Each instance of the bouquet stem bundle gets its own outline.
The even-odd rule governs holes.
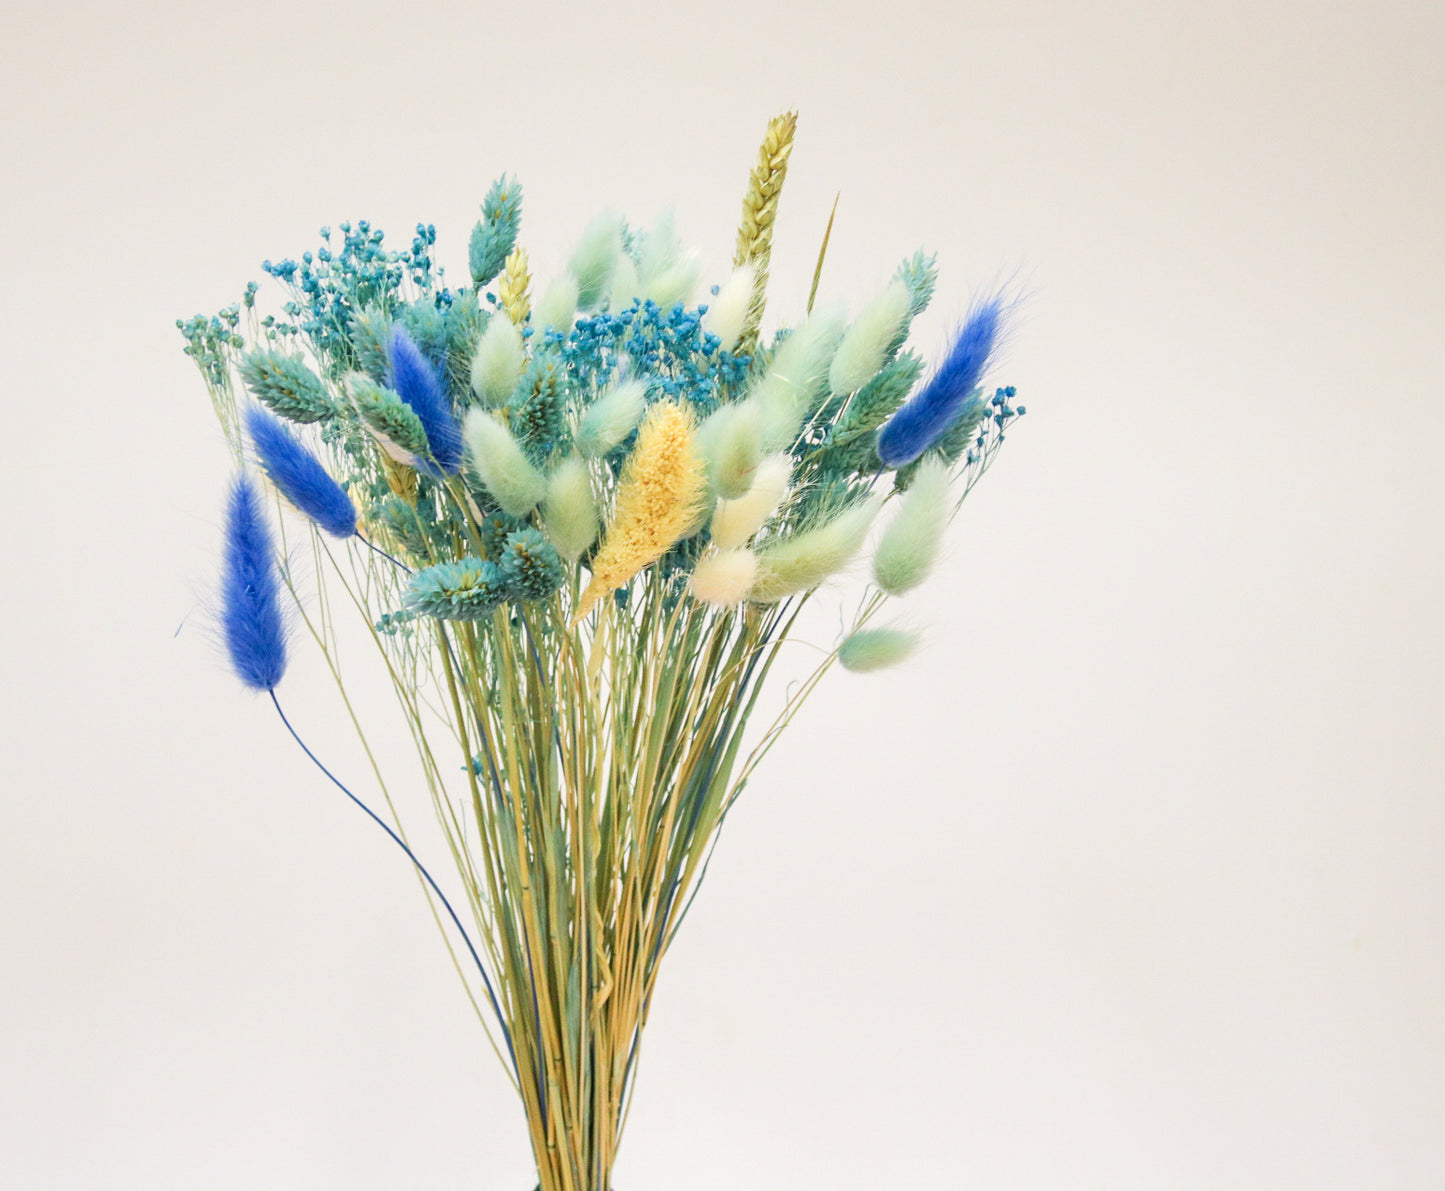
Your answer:
[[[229,509],[221,620],[235,673],[273,699],[286,667],[285,620],[298,617],[336,680],[394,823],[397,811],[343,682],[340,616],[354,609],[393,690],[463,894],[455,907],[403,835],[320,763],[282,712],[285,725],[318,767],[385,830],[415,865],[474,1005],[521,1100],[543,1191],[608,1191],[660,966],[694,898],[723,823],[758,763],[835,660],[858,673],[897,663],[917,644],[911,629],[869,626],[877,611],[928,576],[943,529],[994,457],[1015,411],[1010,388],[985,401],[977,386],[994,353],[1002,301],[979,302],[928,382],[904,341],[934,289],[933,259],[917,253],[852,323],[818,312],[765,347],[759,338],[774,219],[796,124],[791,112],[771,123],[747,190],[734,270],[711,306],[687,306],[698,270],[663,218],[643,233],[605,215],[588,227],[567,271],[534,302],[525,252],[517,243],[522,191],[505,177],[490,189],[469,247],[470,287],[446,289],[430,258],[435,229],[419,225],[410,253],[389,252],[366,223],[342,225],[342,246],[265,268],[292,291],[281,318],[256,314],[254,284],[240,306],[180,324],[242,470]],[[750,723],[773,666],[811,595],[862,552],[885,504],[899,504],[876,541],[872,578],[846,632],[762,731]],[[304,514],[300,540],[287,513],[275,544],[266,499],[245,465],[248,444],[279,508]],[[475,975],[452,947],[460,933]]]

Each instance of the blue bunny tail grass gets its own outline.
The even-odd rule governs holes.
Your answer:
[[[446,473],[456,473],[459,469],[463,452],[463,439],[446,390],[435,369],[404,328],[398,324],[391,329],[390,348],[394,390],[416,414],[425,431],[432,457]]]
[[[279,584],[271,532],[264,515],[263,502],[254,482],[243,473],[234,484],[227,504],[221,584],[220,626],[231,665],[242,682],[253,689],[271,691],[279,682],[286,668],[286,631],[280,603]]]
[[[353,536],[357,528],[356,510],[348,494],[315,457],[274,417],[258,406],[251,406],[244,413],[245,424],[259,462],[269,479],[287,500],[330,535],[343,539]]]
[[[977,302],[957,334],[945,359],[925,385],[908,401],[904,403],[878,433],[877,455],[886,467],[895,469],[916,460],[938,441],[961,411],[989,366],[1000,337],[1007,301],[1001,291]]]

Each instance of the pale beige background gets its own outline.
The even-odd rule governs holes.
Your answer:
[[[942,253],[939,301],[918,332],[931,349],[976,286],[1017,273],[1032,295],[1000,374],[1032,410],[959,526],[944,574],[913,601],[932,643],[907,671],[828,685],[748,795],[663,983],[617,1183],[625,1191],[920,1188],[1431,1189],[1445,1186],[1445,867],[1442,400],[1445,19],[1435,3],[783,3],[775,4],[4,4],[0,46],[5,276],[0,296],[6,555],[0,899],[0,1183],[9,1188],[530,1188],[523,1133],[403,863],[291,750],[268,711],[223,673],[193,608],[213,564],[225,455],[171,320],[230,301],[264,257],[300,253],[318,225],[366,215],[399,238],[419,218],[437,223],[442,260],[460,273],[475,206],[493,175],[514,170],[526,184],[525,238],[544,277],[603,202],[646,220],[666,201],[721,276],[744,178],[767,116],[796,104],[803,119],[778,226],[776,316],[797,313],[830,200],[843,192],[825,287],[856,305],[920,242]],[[316,744],[349,776],[360,766],[314,661],[300,656],[287,695]]]

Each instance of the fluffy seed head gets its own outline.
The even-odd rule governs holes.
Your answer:
[[[701,273],[701,262],[695,254],[687,253],[665,270],[640,282],[638,296],[656,303],[663,311],[670,310],[679,303],[686,304],[690,302]]]
[[[829,379],[830,391],[835,394],[847,394],[856,391],[879,370],[891,345],[910,310],[911,296],[907,284],[896,278],[857,316],[844,335],[830,366]]]
[[[654,404],[639,430],[637,442],[626,463],[606,535],[591,564],[592,578],[577,609],[576,619],[586,614],[596,601],[622,585],[661,556],[696,522],[706,487],[704,465],[696,449],[691,414],[675,402]]]
[[[735,606],[747,596],[758,570],[758,557],[746,549],[734,549],[710,553],[699,560],[694,569],[690,582],[690,589],[695,598],[709,604],[726,607]]]
[[[879,670],[898,664],[914,652],[919,642],[919,636],[915,631],[892,628],[859,629],[851,634],[838,650],[838,661],[849,671],[863,673]]]
[[[489,411],[474,408],[466,415],[463,431],[473,471],[507,514],[514,517],[526,516],[546,494],[546,478],[530,461],[508,427]]]
[[[599,527],[597,508],[592,491],[591,480],[586,462],[574,454],[561,461],[548,476],[543,511],[547,535],[562,556],[570,561],[576,561],[596,539]]]
[[[569,270],[579,283],[578,307],[584,310],[593,308],[607,295],[615,267],[622,252],[622,221],[616,214],[604,213],[593,219],[584,232],[570,260]]]
[[[326,532],[342,540],[354,536],[357,525],[355,508],[347,493],[316,458],[274,417],[258,406],[249,406],[244,415],[246,428],[262,469],[284,498]]]
[[[520,329],[506,317],[492,317],[479,341],[472,362],[470,376],[471,388],[479,400],[491,407],[501,406],[509,399],[517,384],[525,364],[525,350]]]
[[[613,270],[607,307],[614,313],[627,310],[634,299],[640,296],[641,288],[635,264],[627,253],[621,253],[618,258]]]
[[[660,213],[646,233],[640,237],[636,265],[638,282],[636,296],[653,301],[663,310],[669,310],[678,302],[686,302],[690,297],[699,276],[700,266],[695,254],[685,250],[675,234],[672,210],[668,209]]]
[[[780,345],[763,379],[754,389],[748,400],[757,403],[763,418],[763,448],[769,452],[787,448],[796,437],[814,399],[822,388],[842,331],[842,316],[837,310],[818,310]]]
[[[232,668],[244,684],[256,690],[272,690],[280,680],[286,668],[285,628],[279,597],[279,585],[271,533],[264,514],[262,499],[250,477],[239,475],[231,491],[227,505],[220,593],[221,597],[220,619],[222,634]]]
[[[392,327],[390,341],[393,387],[402,400],[415,412],[425,430],[431,455],[444,472],[455,473],[460,465],[463,447],[460,431],[446,389],[436,371],[402,325]]]
[[[814,588],[847,564],[861,547],[869,527],[879,508],[879,498],[873,498],[846,509],[824,524],[769,544],[758,551],[759,563],[757,576],[748,594],[749,600],[771,603]]]
[[[538,302],[533,317],[533,325],[540,329],[551,328],[565,333],[571,328],[577,309],[579,294],[579,282],[569,272],[552,280]]]
[[[900,508],[883,533],[873,559],[874,576],[879,588],[890,595],[901,595],[922,583],[932,570],[949,516],[949,467],[945,461],[930,455],[921,461]]]
[[[665,208],[659,212],[648,229],[637,237],[637,264],[639,279],[645,282],[671,268],[683,256],[683,248],[676,234],[673,208]]]
[[[749,262],[736,269],[712,299],[702,321],[703,330],[719,337],[721,351],[731,352],[736,348],[747,318],[753,295],[755,272],[755,266]]]
[[[755,471],[762,457],[763,411],[757,402],[746,401],[721,406],[703,422],[698,431],[698,445],[707,465],[709,481],[714,492],[726,499],[739,497],[749,489]]]
[[[579,450],[586,456],[599,458],[607,454],[632,432],[640,421],[646,408],[646,384],[639,380],[621,382],[613,386],[588,407],[583,417],[576,442]]]
[[[735,499],[719,501],[711,518],[711,537],[714,544],[724,551],[742,546],[774,515],[786,494],[792,466],[792,457],[784,452],[765,458],[753,472],[751,485],[743,495]]]
[[[902,406],[880,430],[877,442],[878,456],[887,467],[896,469],[916,459],[932,446],[947,429],[977,386],[989,365],[998,339],[1004,308],[1003,294],[994,294],[977,304],[960,330],[942,365],[917,393]]]

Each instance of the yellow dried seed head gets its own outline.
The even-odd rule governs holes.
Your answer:
[[[528,259],[525,250],[516,246],[507,258],[503,274],[498,283],[498,296],[512,323],[518,327],[523,326],[530,311]]]
[[[599,600],[657,560],[697,522],[706,491],[705,468],[696,447],[692,415],[677,403],[660,403],[652,407],[638,431],[637,442],[626,463],[611,518],[604,539],[591,564],[592,578],[583,594],[574,619],[581,619]]]

